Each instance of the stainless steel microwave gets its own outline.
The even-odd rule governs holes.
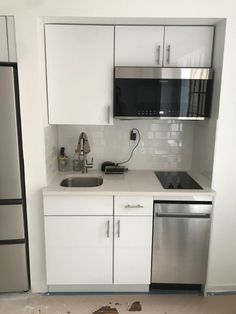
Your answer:
[[[213,70],[208,68],[168,68],[146,67],[115,67],[114,74],[114,117],[121,119],[145,119],[149,118],[168,119],[179,119],[202,120],[210,116],[211,106],[212,87],[213,77]]]

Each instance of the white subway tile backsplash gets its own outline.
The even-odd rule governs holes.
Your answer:
[[[170,132],[165,132],[157,131],[159,132],[155,132],[155,138],[160,139],[168,139],[170,136]]]
[[[129,169],[143,169],[178,170],[191,169],[193,141],[193,134],[194,124],[192,123],[173,120],[161,120],[154,123],[149,120],[135,121],[125,121],[115,120],[113,126],[69,126],[65,125],[57,126],[58,132],[58,139],[59,147],[64,146],[68,155],[73,156],[81,132],[86,132],[91,146],[91,151],[88,157],[94,157],[94,169],[100,168],[102,162],[109,160],[116,162],[121,162],[128,159],[132,150],[135,145],[129,139],[131,128],[138,128],[141,135],[141,140],[131,159],[126,165]]]
[[[167,141],[170,147],[174,147],[178,146],[178,141],[172,139]]]
[[[148,135],[148,139],[153,139],[154,137],[154,132],[150,131],[149,133],[148,131],[147,137]]]
[[[173,123],[172,125],[171,123],[171,131],[178,131],[179,129],[179,124],[177,124]]]
[[[152,132],[153,131],[157,131],[158,129],[158,125],[156,124],[152,124],[151,127]]]

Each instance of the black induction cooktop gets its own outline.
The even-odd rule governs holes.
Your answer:
[[[179,171],[173,172],[175,171],[156,171],[155,173],[160,182],[164,189],[203,189],[187,172]]]

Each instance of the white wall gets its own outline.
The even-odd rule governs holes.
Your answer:
[[[201,0],[197,1],[193,0],[164,1],[160,0],[99,0],[49,0],[0,0],[0,15],[14,15],[16,19],[16,35],[18,56],[23,133],[23,141],[25,157],[27,200],[29,227],[32,291],[45,291],[45,272],[43,234],[43,217],[41,188],[46,184],[45,150],[44,143],[44,126],[43,119],[45,107],[44,91],[42,87],[42,81],[41,71],[42,61],[39,52],[41,46],[42,34],[40,24],[40,17],[49,16],[129,17],[162,18],[221,17],[227,19],[223,76],[219,118],[217,128],[215,155],[213,174],[213,186],[217,192],[210,256],[210,260],[208,282],[209,286],[233,286],[236,290],[236,243],[234,239],[236,235],[236,201],[235,184],[236,170],[235,164],[236,147],[234,140],[236,133],[236,126],[235,122],[236,110],[235,85],[236,60],[235,56],[236,48],[236,4],[234,0]]]
[[[193,138],[194,122],[185,122],[169,120],[161,121],[153,121],[149,120],[137,121],[122,121],[115,119],[113,126],[58,126],[58,142],[60,147],[64,145],[67,154],[73,157],[75,149],[77,145],[79,136],[81,132],[86,132],[91,147],[91,151],[87,158],[94,157],[94,169],[100,169],[102,162],[107,160],[117,162],[121,162],[128,159],[133,148],[132,142],[131,145],[129,139],[130,132],[132,128],[138,128],[141,138],[139,145],[135,150],[132,159],[124,165],[130,169],[139,169],[180,170],[190,170],[192,167],[192,158]]]
[[[58,170],[58,155],[59,151],[58,146],[58,133],[57,126],[47,126],[44,128],[45,144],[45,157],[46,167],[47,183],[49,183],[54,177],[57,174]]]
[[[236,62],[235,58],[236,46],[236,25],[235,20],[227,19],[224,59],[222,78],[222,88],[220,100],[219,117],[216,132],[216,139],[215,154],[213,172],[213,179],[212,186],[217,192],[215,203],[214,223],[212,233],[210,257],[208,280],[209,290],[224,290],[231,289],[236,290],[236,273],[235,269],[236,261],[236,243],[234,239],[236,234],[236,203],[235,182],[236,172],[235,161],[236,147],[235,143],[236,131],[236,122],[235,124],[236,110],[235,85],[233,77],[233,73],[236,69]]]
[[[193,169],[195,172],[199,172],[207,176],[210,181],[212,180],[213,163],[214,155],[215,140],[216,120],[212,118],[202,122],[195,125],[194,134],[193,160],[192,161]]]
[[[192,165],[194,170],[202,173],[206,175],[211,179],[212,179],[213,164],[215,143],[215,136],[218,117],[219,109],[219,102],[221,87],[221,82],[223,62],[225,33],[226,21],[224,20],[216,24],[215,30],[214,49],[215,53],[213,55],[214,80],[214,84],[212,101],[211,118],[202,122],[195,124],[194,134],[193,157]]]

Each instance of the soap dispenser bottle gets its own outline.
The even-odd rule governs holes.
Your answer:
[[[60,149],[60,153],[58,159],[58,165],[59,171],[64,171],[68,170],[69,162],[69,157],[65,155],[65,147],[61,147]]]

